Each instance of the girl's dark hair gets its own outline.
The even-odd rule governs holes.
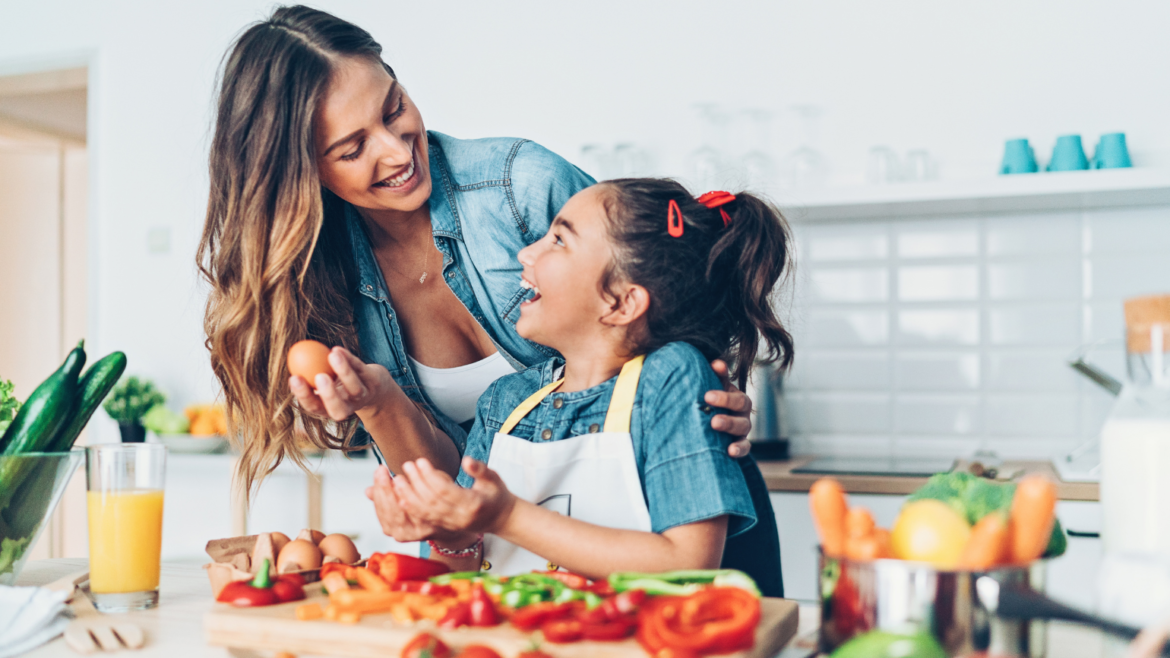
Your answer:
[[[213,371],[222,385],[231,432],[240,444],[239,474],[247,491],[286,457],[304,466],[303,447],[346,448],[357,422],[335,423],[299,413],[290,389],[285,356],[292,344],[307,337],[358,352],[352,296],[357,286],[342,202],[319,183],[313,121],[337,65],[348,58],[362,58],[395,74],[381,59],[381,47],[367,31],[325,12],[302,6],[278,7],[268,19],[249,26],[229,50],[222,65],[214,133],[210,150],[210,190],[205,225],[196,258],[201,275],[211,284],[204,322]]]
[[[764,200],[747,193],[735,194],[735,200],[722,206],[731,219],[726,228],[719,209],[702,206],[680,183],[664,179],[617,179],[601,183],[616,257],[601,283],[603,292],[618,278],[645,287],[650,295],[645,332],[636,337],[635,351],[643,354],[675,341],[688,342],[710,359],[723,358],[728,362],[732,378],[743,388],[756,358],[788,368],[793,358],[793,339],[776,316],[773,292],[790,262],[790,232],[781,214]],[[672,237],[667,231],[668,203],[675,200],[682,214],[684,229],[681,237]]]

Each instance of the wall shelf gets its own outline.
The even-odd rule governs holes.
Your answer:
[[[783,195],[781,204],[789,221],[800,222],[881,219],[916,216],[1024,212],[1170,204],[1170,169],[1144,169],[1136,168],[1027,174],[961,181],[939,181],[815,189],[790,192]]]

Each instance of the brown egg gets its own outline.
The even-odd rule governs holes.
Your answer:
[[[279,553],[277,559],[277,569],[278,573],[311,569],[315,569],[321,566],[322,555],[319,549],[310,542],[298,539],[288,542]]]
[[[361,555],[352,541],[347,535],[336,533],[327,536],[322,539],[318,546],[323,555],[327,557],[337,557],[342,563],[349,564],[353,564],[359,561]]]
[[[283,533],[279,532],[270,533],[275,553],[278,555],[280,551],[286,544],[290,542],[290,538]]]
[[[300,532],[295,539],[309,541],[315,545],[319,545],[320,541],[325,537],[324,533],[319,531],[306,528],[300,531]]]
[[[299,376],[306,380],[310,386],[314,385],[316,375],[323,373],[328,375],[332,378],[336,375],[327,360],[331,349],[318,341],[310,340],[303,340],[294,344],[290,349],[287,356],[288,368],[292,375]]]

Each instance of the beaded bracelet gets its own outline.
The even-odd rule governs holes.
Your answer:
[[[466,548],[454,550],[442,547],[433,540],[427,540],[428,545],[436,552],[442,556],[454,558],[461,558],[478,555],[483,546],[483,535],[479,534],[475,542]]]

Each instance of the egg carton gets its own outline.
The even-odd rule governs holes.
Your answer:
[[[270,575],[277,576],[276,553],[271,532],[252,535],[209,540],[204,550],[213,561],[203,567],[207,571],[214,598],[218,596],[221,590],[230,582],[250,580],[254,578],[264,559],[268,559]],[[321,567],[306,569],[292,569],[282,572],[301,575],[307,583],[319,581]],[[317,545],[325,535],[318,531],[305,529],[298,535],[296,539],[307,539]],[[340,562],[337,558],[325,557],[324,564]],[[366,560],[358,560],[355,565],[364,565]]]

